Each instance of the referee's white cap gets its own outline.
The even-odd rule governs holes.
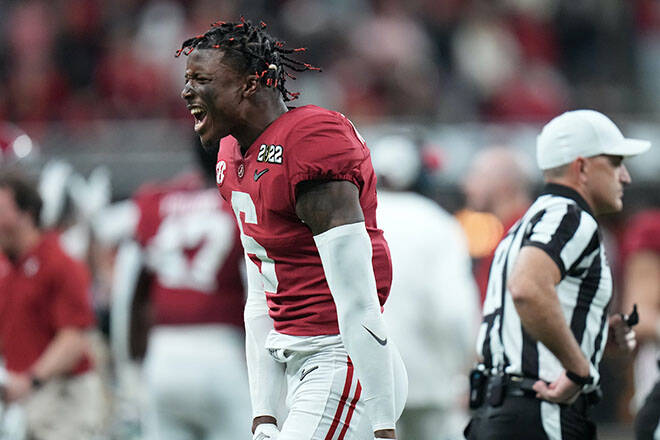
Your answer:
[[[625,138],[616,125],[606,116],[599,112],[592,110],[576,110],[563,113],[546,124],[537,138],[537,162],[540,169],[545,170],[567,164],[579,157],[590,157],[602,154],[621,156],[632,156],[640,154],[648,150],[651,145],[650,141],[645,140]]]

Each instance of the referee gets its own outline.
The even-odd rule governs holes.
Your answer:
[[[632,181],[622,159],[648,151],[651,142],[624,138],[613,122],[601,113],[589,109],[564,113],[548,123],[537,138],[537,161],[546,182],[544,190],[525,214],[508,232],[497,247],[491,269],[477,346],[482,363],[471,375],[471,406],[476,409],[465,433],[467,439],[586,440],[596,438],[595,424],[589,420],[587,412],[589,406],[598,400],[599,366],[610,326],[614,331],[618,345],[631,352],[635,346],[634,334],[618,314],[608,318],[607,314],[612,292],[612,277],[596,218],[602,214],[621,211],[623,187]]]

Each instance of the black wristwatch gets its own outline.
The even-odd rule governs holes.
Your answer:
[[[35,375],[31,375],[30,378],[31,382],[31,386],[33,390],[37,390],[43,386],[44,382],[36,376]]]
[[[583,386],[589,385],[593,384],[593,377],[589,376],[581,376],[571,371],[567,370],[566,371],[566,376],[573,382],[578,385]]]

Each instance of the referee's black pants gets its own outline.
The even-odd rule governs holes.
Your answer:
[[[586,405],[579,409],[575,406],[558,405],[556,420],[546,421],[546,425],[554,424],[556,429],[550,429],[546,432],[541,413],[541,405],[542,401],[532,396],[506,396],[500,406],[494,407],[485,402],[480,408],[476,409],[470,422],[465,431],[465,437],[469,440],[551,440],[555,438],[563,440],[597,440],[595,423],[588,419]]]
[[[660,381],[658,381],[651,392],[646,399],[644,404],[638,413],[635,422],[635,436],[636,440],[654,440],[654,434],[657,430],[660,436],[660,430],[658,427],[660,419]]]

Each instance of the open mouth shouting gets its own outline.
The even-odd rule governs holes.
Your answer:
[[[188,108],[195,120],[194,130],[199,133],[205,124],[207,117],[207,112],[205,108],[201,106],[197,105],[189,105]]]

